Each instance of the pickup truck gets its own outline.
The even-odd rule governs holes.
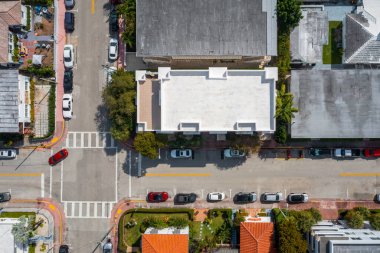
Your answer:
[[[361,155],[361,150],[359,149],[343,149],[339,148],[334,150],[334,156],[339,158],[350,157],[360,157]]]

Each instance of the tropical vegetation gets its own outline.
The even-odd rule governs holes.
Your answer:
[[[127,44],[127,49],[135,49],[136,45],[136,1],[134,0],[125,0],[124,2],[118,5],[116,9],[119,15],[120,15],[124,18],[125,28],[124,33],[123,31],[122,37],[123,41]]]

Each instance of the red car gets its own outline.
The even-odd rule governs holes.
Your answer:
[[[364,156],[367,157],[380,157],[380,149],[365,149],[364,152]]]
[[[165,202],[168,198],[169,196],[167,192],[150,192],[148,195],[148,201],[151,202]]]
[[[63,149],[61,150],[49,158],[49,163],[52,167],[53,166],[65,159],[68,155],[68,151],[65,149]]]

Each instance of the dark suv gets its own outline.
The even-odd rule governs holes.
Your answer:
[[[192,193],[180,193],[175,196],[174,201],[175,204],[183,204],[192,203],[196,201],[196,194]]]
[[[73,32],[74,30],[74,14],[70,12],[65,12],[64,25],[64,29],[65,27],[66,32]]]
[[[69,253],[69,249],[68,245],[61,245],[59,248],[59,253]]]
[[[110,13],[109,21],[110,25],[110,28],[112,32],[117,32],[118,30],[118,16],[116,10],[112,10]]]
[[[73,89],[73,74],[72,70],[66,70],[64,73],[64,92],[67,93],[71,92]]]

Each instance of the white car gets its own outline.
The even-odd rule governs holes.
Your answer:
[[[118,43],[117,39],[113,38],[111,38],[109,42],[109,59],[112,60],[116,60],[118,57]]]
[[[68,69],[69,69],[73,68],[74,64],[74,49],[73,45],[69,44],[68,44],[64,46],[64,67]]]
[[[209,193],[207,197],[207,200],[210,201],[221,201],[225,199],[225,194],[222,192],[211,192],[213,193]]]
[[[62,106],[63,110],[63,118],[66,119],[71,119],[73,115],[72,105],[73,103],[73,99],[71,94],[64,94],[63,97],[63,102]]]
[[[237,149],[228,148],[230,149],[225,149],[224,152],[224,157],[229,158],[234,158],[245,157],[245,152]]]
[[[16,152],[16,150],[12,149],[3,149],[5,150],[0,150],[0,159],[15,159],[17,155]]]
[[[191,158],[192,156],[192,150],[190,149],[175,149],[170,151],[172,152],[170,153],[172,158]]]

